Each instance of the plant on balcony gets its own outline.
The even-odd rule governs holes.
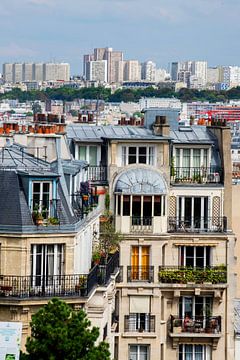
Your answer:
[[[33,215],[33,219],[35,223],[37,226],[42,225],[43,225],[44,219],[44,218],[41,212],[36,211],[36,213],[34,210]]]
[[[173,179],[176,175],[175,166],[175,160],[173,156],[171,159],[170,170],[170,174],[172,178],[173,176]]]
[[[119,250],[119,245],[123,237],[121,233],[116,231],[112,220],[110,217],[106,222],[102,223],[100,228],[99,247],[100,251],[102,251],[105,255],[105,262],[107,262],[110,253],[114,253]]]
[[[181,267],[177,269],[161,269],[159,272],[159,281],[163,283],[174,283],[178,284],[197,283],[195,284],[210,283],[215,284],[222,283],[226,283],[227,279],[226,268],[223,264],[219,266],[216,266],[212,268],[203,268]]]
[[[101,257],[100,251],[99,248],[95,248],[95,250],[93,252],[92,257],[92,261],[93,261],[95,265],[100,263]]]
[[[48,217],[48,224],[51,225],[59,225],[59,223],[60,223],[58,218],[54,217],[50,217],[49,219]]]

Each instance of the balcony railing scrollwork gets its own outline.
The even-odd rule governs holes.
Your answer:
[[[127,278],[128,282],[138,281],[153,282],[154,278],[154,266],[128,266],[127,269]]]
[[[224,217],[186,217],[182,218],[177,216],[176,217],[170,216],[172,217],[168,217],[168,232],[225,232],[227,229],[227,219],[224,215]]]
[[[222,168],[216,166],[204,167],[206,166],[202,166],[200,167],[172,167],[171,170],[171,183],[174,184],[210,184],[208,183],[216,184],[221,183],[223,179],[223,173]]]
[[[170,333],[178,334],[185,333],[183,334],[189,333],[193,334],[194,333],[201,335],[200,334],[206,333],[210,335],[211,334],[220,334],[221,332],[221,316],[194,316],[194,318],[188,318],[190,317],[183,318],[176,316],[171,315],[170,320]]]

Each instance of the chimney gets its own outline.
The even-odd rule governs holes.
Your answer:
[[[159,115],[155,117],[155,123],[153,125],[153,130],[155,135],[160,136],[169,136],[170,128],[168,124],[167,125],[167,120],[166,116],[159,116]]]

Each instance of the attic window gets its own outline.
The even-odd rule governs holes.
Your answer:
[[[178,130],[181,132],[192,132],[192,130],[193,132],[192,127],[188,126],[180,126]]]

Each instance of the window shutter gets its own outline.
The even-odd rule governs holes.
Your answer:
[[[150,313],[150,296],[130,296],[130,313]]]

